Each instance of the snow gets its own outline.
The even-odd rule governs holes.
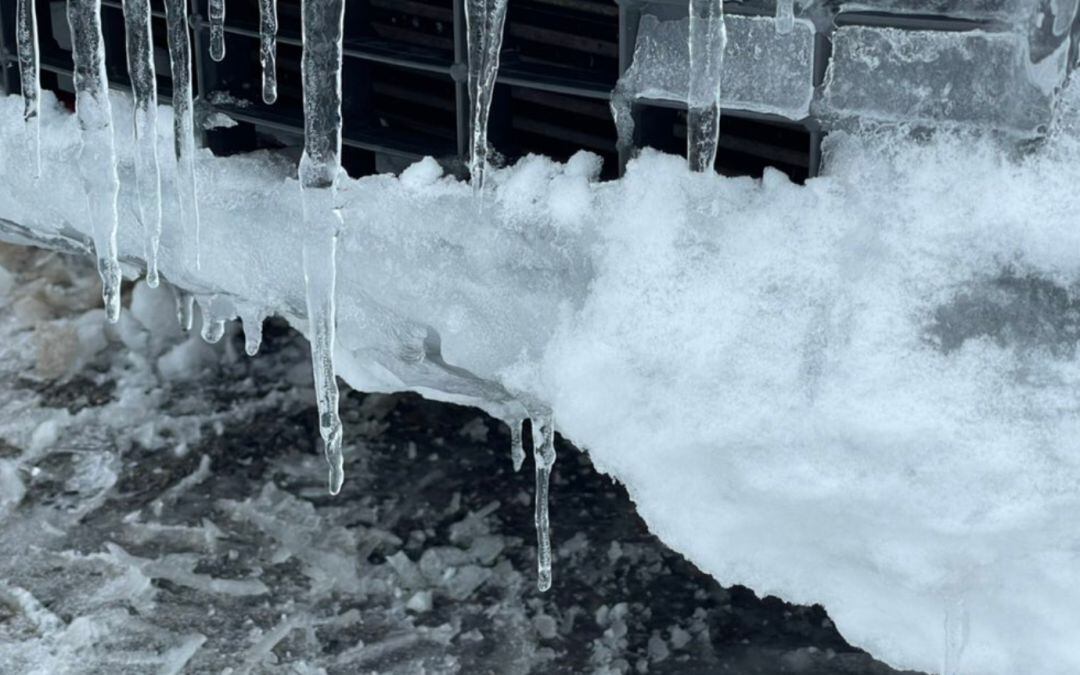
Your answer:
[[[510,421],[549,405],[562,432],[627,487],[651,530],[724,584],[740,583],[793,601],[823,603],[846,638],[895,666],[935,671],[946,658],[964,673],[1068,673],[1080,668],[1080,573],[1071,521],[1080,501],[1074,289],[1080,281],[1080,232],[1076,228],[1077,91],[1069,90],[1053,140],[1023,156],[1012,156],[988,139],[944,133],[920,142],[898,133],[832,134],[826,149],[826,174],[798,187],[774,171],[759,180],[691,174],[682,159],[644,151],[619,182],[595,183],[584,154],[564,165],[536,157],[490,174],[491,206],[478,211],[470,186],[436,176],[430,161],[403,182],[388,176],[342,180],[340,256],[336,364],[344,380],[365,391],[413,390],[434,398],[478,405]],[[202,268],[197,270],[167,212],[160,259],[164,279],[282,314],[305,329],[299,190],[290,163],[265,153],[220,159],[196,152],[204,208]],[[46,95],[42,101],[42,172],[55,188],[43,196],[17,162],[0,167],[0,229],[19,242],[30,236],[3,223],[17,223],[75,246],[90,232],[75,168],[66,161],[79,141],[76,123]],[[135,213],[130,133],[116,133],[121,175],[119,251],[129,270],[136,270],[144,245]],[[14,157],[23,142],[21,100],[0,100],[0,157]],[[597,621],[609,632],[595,644],[598,658],[620,650],[625,613],[617,605]],[[449,594],[484,582],[459,551],[460,577],[439,587]],[[153,423],[153,397],[123,406],[133,425]],[[179,562],[162,570],[185,583],[210,584]],[[558,199],[566,180],[585,185],[588,198]],[[175,172],[163,166],[164,199],[176,199]],[[93,480],[107,485],[110,471],[102,464]]]

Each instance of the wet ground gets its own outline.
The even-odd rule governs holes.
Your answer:
[[[0,295],[0,555],[0,673],[320,673],[736,673],[879,674],[895,672],[845,643],[822,608],[794,606],[740,587],[722,588],[648,533],[621,486],[593,470],[587,455],[560,441],[550,496],[555,582],[547,594],[536,591],[531,460],[517,474],[512,470],[507,427],[475,410],[426,401],[414,395],[367,395],[345,389],[341,404],[346,433],[346,482],[340,496],[328,496],[319,448],[306,341],[280,323],[268,323],[260,356],[243,357],[243,337],[234,331],[212,349],[127,319],[117,328],[103,328],[91,268],[60,257],[1,248],[0,259],[13,281]]]

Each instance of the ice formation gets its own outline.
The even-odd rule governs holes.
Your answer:
[[[538,587],[541,591],[549,590],[552,583],[552,560],[549,518],[549,491],[551,470],[554,464],[556,456],[554,445],[555,435],[555,423],[552,415],[548,414],[534,426],[534,456],[536,483],[535,492],[535,519],[538,541],[537,549]]]
[[[260,24],[260,62],[262,70],[262,99],[267,104],[273,104],[277,98],[276,51],[277,17],[276,0],[259,0]]]
[[[40,88],[37,37],[37,24],[35,4],[32,0],[17,0],[16,11],[16,26],[15,30],[20,78],[24,103],[24,115],[27,137],[27,154],[31,159],[35,174],[40,175],[40,126],[39,111]]]
[[[146,241],[147,283],[156,288],[159,280],[157,258],[161,232],[162,212],[160,175],[157,153],[157,93],[151,29],[151,9],[149,0],[125,0],[123,7],[125,23],[127,62],[131,81],[133,105],[133,134],[136,158],[135,168],[140,220]]]
[[[187,0],[165,0],[168,43],[173,89],[173,147],[178,173],[181,178],[175,184],[181,225],[193,242],[192,256],[196,268],[201,267],[201,226],[195,165],[195,151],[193,97],[191,77],[191,51],[187,10]]]
[[[794,25],[794,0],[776,0],[776,31],[783,34],[790,33]]]
[[[117,230],[118,224],[117,201],[119,187],[114,148],[112,110],[108,89],[100,11],[100,0],[71,0],[67,5],[67,15],[72,37],[76,110],[81,136],[78,160],[89,209],[95,252],[102,282],[105,307],[110,321],[118,321],[120,310],[121,272],[117,255]]]
[[[468,49],[468,83],[470,103],[471,149],[469,169],[473,185],[476,190],[482,190],[484,184],[488,149],[487,131],[489,114],[499,65],[508,0],[466,0],[465,7]]]
[[[319,415],[319,428],[329,466],[329,488],[332,495],[339,492],[343,483],[342,427],[338,412],[339,395],[334,364],[336,321],[337,242],[342,224],[336,187],[342,172],[340,157],[342,140],[341,95],[342,42],[345,0],[302,0],[303,41],[302,71],[305,129],[304,151],[299,164],[299,179],[302,197],[303,223],[306,233],[302,246],[302,260],[310,340]]]
[[[224,60],[225,54],[224,26],[225,18],[225,0],[208,0],[208,17],[210,42],[209,47],[209,53],[212,60],[219,62]]]
[[[690,0],[688,26],[689,78],[687,104],[687,157],[691,169],[698,172],[712,171],[716,159],[719,134],[721,77],[726,39],[726,28],[723,11],[723,0]]]

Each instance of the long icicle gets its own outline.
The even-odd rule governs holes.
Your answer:
[[[114,145],[112,115],[104,57],[105,53],[101,22],[101,0],[67,0],[67,16],[72,38],[77,120],[81,131],[81,143],[78,162],[87,196],[99,271],[103,285],[103,296],[107,317],[112,322],[119,320],[120,306],[121,272],[117,256],[117,232],[118,222],[117,203],[119,188]]]
[[[277,96],[276,56],[276,36],[278,28],[276,5],[276,0],[259,0],[260,18],[260,61],[262,69],[262,98],[267,105],[275,103]]]
[[[477,191],[482,190],[487,166],[487,131],[489,114],[499,65],[508,0],[466,0],[465,9],[468,49],[468,88],[470,100],[471,140],[470,172],[472,187]]]
[[[329,489],[331,494],[338,494],[343,482],[342,427],[338,412],[338,391],[334,366],[335,324],[336,247],[342,221],[337,202],[336,184],[341,172],[340,157],[342,141],[341,120],[341,79],[344,0],[302,0],[303,47],[302,73],[305,127],[305,144],[299,167],[304,226],[303,260],[310,340],[319,417],[319,426],[329,467]]]
[[[123,7],[125,22],[127,59],[133,94],[133,131],[135,143],[135,167],[137,190],[138,215],[144,231],[147,266],[146,282],[151,287],[157,287],[159,282],[158,257],[162,218],[160,173],[157,155],[157,92],[151,28],[151,10],[149,0],[124,0]]]
[[[535,499],[535,522],[538,540],[537,558],[538,572],[538,589],[543,592],[549,590],[552,584],[552,554],[550,536],[549,509],[549,496],[550,474],[556,458],[554,444],[555,436],[554,415],[547,415],[540,424],[539,437],[534,428],[534,460],[536,476]]]
[[[687,133],[688,145],[688,160],[691,170],[698,172],[712,171],[716,160],[719,135],[721,77],[726,36],[723,8],[723,0],[690,0],[689,21],[689,72]]]
[[[37,40],[37,20],[34,0],[17,0],[16,38],[22,96],[24,100],[24,118],[26,129],[28,153],[31,157],[35,177],[40,177],[41,169],[40,146],[40,82]]]
[[[174,131],[174,148],[177,164],[177,174],[176,187],[179,198],[181,219],[187,231],[192,233],[194,244],[194,262],[197,269],[201,269],[200,241],[201,237],[195,168],[195,148],[193,110],[193,98],[191,78],[191,52],[186,0],[165,0],[167,29],[173,87]]]
[[[223,62],[225,55],[224,30],[225,12],[225,0],[208,0],[208,12],[210,41],[209,48],[210,58],[216,62]]]

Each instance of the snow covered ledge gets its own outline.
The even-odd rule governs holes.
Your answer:
[[[581,154],[565,165],[534,157],[489,176],[490,194],[479,204],[468,186],[442,177],[433,161],[420,162],[398,179],[381,175],[343,183],[345,227],[339,248],[337,365],[343,378],[359,390],[413,390],[433,398],[477,405],[503,418],[520,415],[520,402],[554,408],[561,431],[628,487],[650,529],[717,579],[800,603],[822,602],[848,640],[897,667],[979,673],[1062,673],[1080,670],[1080,409],[1080,367],[1076,355],[1080,308],[1071,291],[1080,288],[1079,141],[1067,130],[1039,153],[1015,163],[987,142],[945,138],[919,146],[890,138],[833,138],[825,176],[799,188],[774,172],[761,181],[689,174],[682,159],[646,152],[619,182],[596,184],[596,158]],[[163,162],[166,211],[160,269],[167,280],[206,299],[214,319],[240,314],[249,330],[267,313],[278,313],[305,330],[299,191],[292,162],[267,154],[217,159],[202,152],[198,168],[202,222],[202,267],[198,271],[176,215],[172,165]],[[18,242],[87,251],[86,199],[73,162],[78,140],[75,119],[50,104],[43,105],[43,177],[35,182],[26,160],[19,98],[0,99],[0,236]],[[119,123],[121,258],[137,273],[144,242],[135,214],[130,129]],[[115,99],[116,120],[130,119],[128,101]],[[171,135],[160,136],[160,157],[170,157]]]

